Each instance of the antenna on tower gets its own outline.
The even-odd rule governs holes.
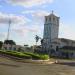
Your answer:
[[[10,30],[11,20],[9,18],[8,25],[8,29],[7,36],[7,40],[9,40]]]

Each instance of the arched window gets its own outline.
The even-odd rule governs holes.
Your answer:
[[[55,18],[53,16],[53,21],[55,21]]]
[[[49,21],[51,21],[51,17],[49,17]]]
[[[58,45],[57,47],[56,45],[56,51],[60,50],[59,49]]]
[[[47,16],[45,19],[46,23],[47,21]]]

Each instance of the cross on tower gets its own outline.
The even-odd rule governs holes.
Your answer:
[[[52,11],[52,15],[54,13],[53,9]]]

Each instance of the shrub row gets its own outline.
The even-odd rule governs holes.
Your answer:
[[[49,59],[49,56],[47,55],[43,55],[32,53],[27,52],[29,53],[26,52],[22,53],[23,52],[12,51],[8,51],[0,50],[0,53],[9,55],[21,58],[30,59],[36,59],[45,60]]]
[[[20,52],[12,51],[1,51],[0,49],[0,53],[9,55],[21,58],[30,59],[31,59],[31,56],[24,54]]]
[[[45,60],[49,59],[49,56],[47,55],[38,54],[34,53],[25,53],[27,52],[23,53],[29,55],[33,58],[31,59],[40,59]]]

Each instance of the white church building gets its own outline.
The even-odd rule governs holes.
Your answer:
[[[64,46],[75,47],[75,41],[73,40],[62,38],[58,38],[59,30],[59,23],[60,17],[56,16],[53,12],[52,10],[52,13],[50,15],[46,16],[45,17],[44,28],[43,41],[43,45],[42,43],[43,50],[44,50],[49,53],[50,50],[52,49],[56,51],[58,48],[63,48]]]

